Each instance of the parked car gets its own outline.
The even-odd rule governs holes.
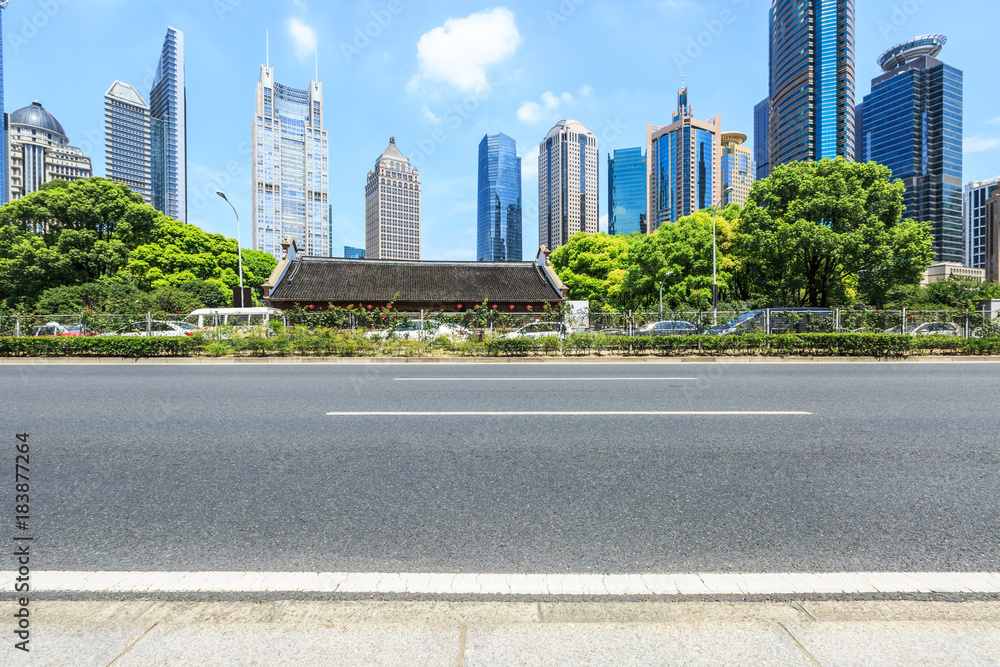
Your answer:
[[[907,333],[912,336],[937,335],[959,337],[963,335],[963,331],[961,326],[955,323],[947,322],[932,322],[920,324]]]
[[[714,327],[705,332],[709,335],[731,335],[756,332],[763,329],[765,325],[763,321],[765,315],[765,311],[753,311],[744,314],[729,322],[723,325]]]
[[[695,335],[699,333],[697,325],[687,321],[661,321],[648,324],[640,328],[635,331],[635,336],[664,336],[668,335],[679,336]]]
[[[379,330],[367,332],[365,336],[369,338],[381,339],[430,340],[443,336],[462,338],[470,336],[474,333],[465,327],[457,324],[446,324],[431,320],[426,320],[422,323],[418,320],[410,320],[402,323],[390,330]]]
[[[43,325],[37,326],[32,329],[32,337],[55,336],[62,336],[71,337],[76,336],[95,335],[92,333],[88,333],[82,325],[63,325],[56,322],[50,322]]]
[[[833,311],[828,308],[807,308],[780,308],[770,309],[770,333],[775,334],[833,332]],[[711,335],[729,335],[768,332],[768,310],[759,310],[746,313],[724,325],[710,329],[707,333]]]
[[[552,337],[564,338],[571,334],[572,330],[565,324],[560,322],[537,322],[525,326],[513,332],[504,335],[503,337],[508,339],[517,338],[525,338],[534,339]]]
[[[197,329],[196,325],[186,322],[174,322],[154,320],[150,324],[147,331],[147,321],[133,322],[122,327],[110,334],[114,336],[192,336]]]

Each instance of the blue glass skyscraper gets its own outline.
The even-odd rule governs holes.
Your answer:
[[[754,107],[754,147],[753,158],[756,162],[756,172],[755,179],[760,180],[769,177],[771,172],[769,151],[770,151],[769,129],[770,121],[770,99],[766,98]]]
[[[615,150],[608,158],[608,187],[609,191],[608,234],[626,234],[635,232],[648,233],[647,226],[647,161],[641,147]]]
[[[770,97],[769,119],[770,169],[789,162],[817,160],[842,156],[854,160],[855,62],[855,0],[772,0],[770,15]]]
[[[154,208],[177,220],[187,222],[186,91],[184,57],[184,33],[173,28],[168,28],[150,95],[150,115],[156,122],[151,122],[152,158],[152,195]]]
[[[904,217],[931,222],[936,261],[962,263],[964,259],[962,158],[963,152],[963,72],[936,59],[947,40],[942,35],[925,35],[902,43],[885,52],[877,61],[885,73],[872,81],[872,92],[864,98],[864,147],[871,160],[890,168],[894,179],[902,179],[906,187]]]
[[[477,238],[477,260],[495,262],[518,262],[522,260],[522,198],[521,160],[517,155],[515,139],[501,133],[484,137],[479,146]]]

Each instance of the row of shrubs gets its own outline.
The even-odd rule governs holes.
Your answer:
[[[427,342],[403,340],[373,340],[360,335],[329,331],[305,334],[280,333],[270,337],[246,337],[219,340],[201,337],[75,337],[53,338],[0,338],[0,357],[24,357],[69,356],[140,358],[173,356],[323,356],[346,357],[419,356],[517,356],[598,354],[672,356],[783,356],[803,357],[836,356],[888,358],[921,355],[1000,355],[1000,338],[969,339],[939,336],[920,337],[879,334],[835,334],[631,337],[577,334],[566,339],[552,338],[530,339],[486,338],[482,340],[458,341],[443,337]]]

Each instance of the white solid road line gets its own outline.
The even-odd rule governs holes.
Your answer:
[[[494,595],[636,596],[850,594],[917,594],[923,593],[1000,594],[1000,572],[938,573],[864,572],[850,573],[642,574],[597,575],[589,574],[361,573],[311,572],[110,572],[32,571],[31,592],[64,593],[249,593],[288,592],[366,594]],[[17,572],[0,572],[0,579],[5,589],[12,592]]]
[[[426,416],[489,416],[493,417],[514,416],[812,416],[813,413],[797,411],[438,411],[434,412],[428,411],[396,411],[376,412],[366,411],[364,412],[329,412],[326,416],[337,417],[403,417]]]
[[[552,382],[575,381],[584,382],[607,381],[698,381],[698,378],[672,378],[650,377],[631,378],[617,377],[582,378],[564,377],[542,378],[509,377],[507,378],[395,378],[394,381],[405,382]]]

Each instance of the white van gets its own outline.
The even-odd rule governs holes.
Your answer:
[[[256,307],[252,308],[234,308],[200,309],[193,311],[190,315],[190,321],[199,328],[210,328],[220,326],[232,326],[243,327],[254,326],[269,327],[271,321],[283,321],[283,311],[278,309],[263,307]]]

